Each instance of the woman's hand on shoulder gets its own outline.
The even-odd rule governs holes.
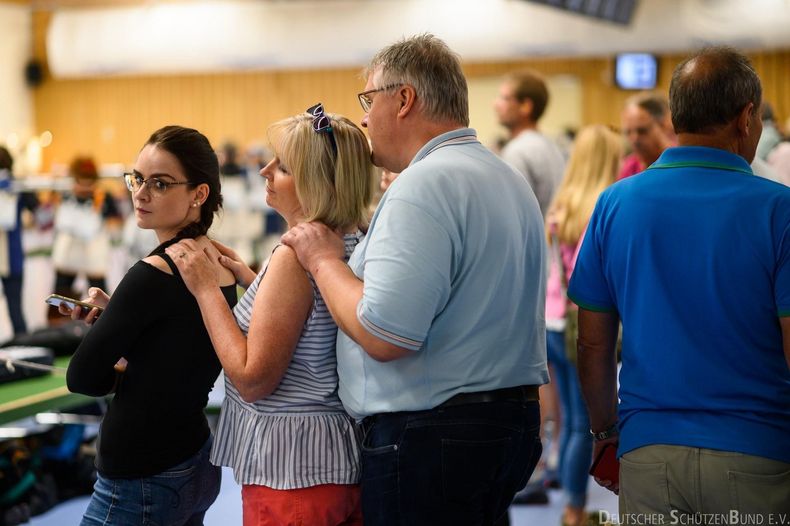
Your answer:
[[[234,250],[215,240],[211,240],[211,243],[216,250],[218,255],[218,260],[221,265],[229,270],[233,273],[237,284],[246,289],[255,280],[256,274],[239,256]]]
[[[315,275],[322,261],[326,260],[337,259],[343,260],[345,256],[345,247],[342,234],[317,221],[301,223],[293,227],[282,236],[282,243],[294,250],[302,267],[309,272]]]
[[[176,265],[188,289],[196,298],[202,293],[220,287],[220,272],[219,263],[211,259],[204,249],[193,239],[184,239],[167,248],[166,252]]]

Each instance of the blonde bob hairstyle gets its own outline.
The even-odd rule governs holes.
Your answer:
[[[559,243],[573,245],[577,244],[587,226],[597,200],[601,192],[617,180],[623,148],[622,140],[620,136],[603,125],[592,125],[584,128],[578,134],[562,181],[550,205],[547,215],[547,235],[550,239],[549,224],[556,223]]]
[[[369,206],[372,196],[374,173],[368,141],[363,132],[347,118],[334,114],[326,114],[330,121],[337,149],[336,154],[328,135],[329,131],[316,132],[313,128],[313,117],[305,113],[276,122],[268,130],[269,141],[277,157],[294,179],[296,195],[305,216],[305,221],[320,221],[332,228],[360,227],[367,224]]]

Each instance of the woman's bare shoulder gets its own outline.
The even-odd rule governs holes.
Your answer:
[[[157,255],[153,255],[142,259],[142,261],[167,274],[173,275],[173,273],[171,269],[165,260],[161,257]]]

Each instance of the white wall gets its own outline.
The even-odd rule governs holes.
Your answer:
[[[10,149],[20,168],[17,172],[24,172],[25,162],[21,152],[27,140],[34,132],[34,118],[31,93],[25,82],[24,68],[32,53],[32,21],[29,7],[5,4],[0,3],[0,143]]]
[[[298,1],[205,0],[186,3],[147,2],[129,6],[58,9],[51,20],[47,41],[50,69],[57,78],[119,74],[151,74],[225,70],[311,68],[363,65],[380,48],[404,36],[430,31],[444,40],[467,61],[545,56],[597,56],[622,51],[685,51],[707,43],[729,43],[745,49],[785,47],[790,43],[790,0],[640,0],[631,24],[624,26],[589,18],[521,0],[302,0]]]

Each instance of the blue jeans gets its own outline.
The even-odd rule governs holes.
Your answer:
[[[537,401],[522,402],[501,401],[441,407],[426,411],[380,414],[366,419],[364,424],[365,436],[362,447],[362,478],[361,482],[363,517],[366,526],[475,525],[490,525],[505,514],[515,493],[525,485],[541,454],[539,405]]]
[[[561,418],[559,454],[559,477],[562,487],[566,494],[569,506],[584,507],[587,495],[588,473],[591,464],[592,450],[592,437],[589,431],[590,426],[588,414],[581,390],[576,366],[568,360],[565,349],[565,337],[563,332],[548,330],[547,335],[547,357],[553,367],[554,375],[553,381],[557,387],[561,411]]]
[[[202,525],[205,512],[214,501],[219,493],[222,469],[209,463],[209,454],[212,441],[210,437],[199,452],[188,460],[154,476],[138,479],[110,479],[99,475],[94,487],[94,491],[80,526],[113,525],[140,525],[151,526]]]

